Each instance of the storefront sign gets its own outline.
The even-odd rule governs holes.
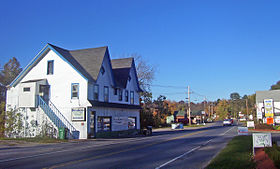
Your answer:
[[[273,117],[274,113],[273,108],[274,110],[273,103],[273,99],[264,99],[264,103],[265,113],[265,117]]]
[[[238,127],[238,135],[248,135],[248,128],[246,127]]]
[[[72,113],[72,121],[83,121],[87,120],[84,118],[86,117],[85,115],[86,109],[84,108],[77,107],[79,108],[72,108],[71,115]]]
[[[255,126],[254,125],[254,121],[247,121],[247,127],[251,127],[254,128]]]
[[[272,133],[253,133],[253,148],[269,147],[272,147],[271,134]]]
[[[128,117],[114,117],[112,120],[113,125],[117,125],[126,126],[128,125]]]

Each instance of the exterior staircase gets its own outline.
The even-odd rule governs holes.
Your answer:
[[[68,134],[68,138],[77,139],[79,139],[79,131],[75,129],[75,128],[63,115],[56,107],[51,101],[48,101],[48,105],[41,96],[37,96],[38,98],[37,99],[38,107],[40,107],[53,123],[57,128],[64,128],[69,131]]]

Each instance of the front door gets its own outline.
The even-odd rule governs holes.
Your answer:
[[[49,102],[49,94],[50,86],[48,85],[40,85],[39,88],[39,94],[47,104],[48,100]]]
[[[90,131],[89,138],[94,138],[95,136],[95,111],[91,111],[90,114]]]

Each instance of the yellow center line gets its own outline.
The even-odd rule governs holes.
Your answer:
[[[201,133],[206,131],[199,131],[195,132],[180,136],[171,138],[169,139],[158,142],[147,144],[139,146],[132,148],[126,149],[119,151],[109,153],[95,156],[93,157],[86,158],[74,161],[68,162],[63,163],[52,166],[48,169],[60,168],[58,167],[63,167],[79,163],[87,161],[94,160],[100,158],[102,158],[125,152],[131,151],[147,147],[157,144],[161,144],[166,142],[183,138],[189,136]],[[44,169],[46,169],[45,167]]]

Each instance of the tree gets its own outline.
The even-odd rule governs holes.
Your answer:
[[[279,80],[276,84],[272,85],[270,90],[279,90],[280,88],[280,82]]]
[[[147,63],[147,61],[145,61],[141,55],[135,54],[131,54],[132,58],[133,56],[135,60],[137,74],[139,82],[139,84],[142,90],[146,91],[144,92],[150,91],[150,89],[153,79],[154,81],[155,72],[155,68],[154,66]]]
[[[22,68],[20,68],[20,62],[19,64],[18,60],[14,57],[8,61],[4,66],[4,68],[0,73],[0,83],[2,83],[4,85],[9,85],[18,75],[22,70]]]
[[[235,92],[233,93],[231,93],[230,96],[231,100],[236,100],[240,99],[240,97],[239,93]]]
[[[220,100],[218,104],[215,108],[215,111],[218,116],[220,120],[227,118],[230,114],[230,106],[227,100]]]

